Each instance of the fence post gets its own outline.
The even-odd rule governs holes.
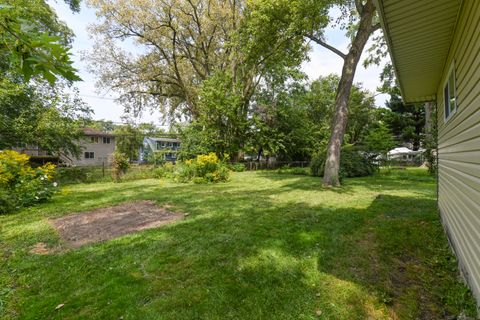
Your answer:
[[[102,161],[102,176],[105,177],[105,161]]]

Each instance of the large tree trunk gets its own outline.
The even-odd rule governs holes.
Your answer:
[[[375,7],[372,0],[368,0],[364,6],[360,14],[361,18],[358,30],[348,53],[345,57],[342,73],[337,91],[335,111],[335,114],[332,126],[332,130],[327,149],[327,153],[323,181],[323,185],[328,187],[340,185],[339,177],[341,149],[348,119],[348,108],[351,89],[356,69],[362,53],[369,37],[377,29],[372,25],[372,21],[375,14]]]

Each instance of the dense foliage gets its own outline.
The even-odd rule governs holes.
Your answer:
[[[112,176],[115,182],[120,182],[122,178],[126,173],[130,165],[129,159],[127,155],[118,151],[116,151],[113,156],[112,163]]]
[[[72,95],[67,92],[66,88],[59,83],[54,87],[37,82],[32,84],[24,85],[16,85],[14,90],[0,92],[0,149],[9,149],[15,147],[22,149],[37,147],[49,152],[53,155],[58,155],[62,154],[69,157],[76,157],[81,151],[77,141],[82,135],[81,129],[90,116],[91,110],[79,97],[77,92]]]
[[[29,156],[8,150],[6,151],[0,151],[0,214],[11,212],[19,208],[29,206],[48,200],[52,195],[57,184],[53,181],[54,177],[55,166],[51,164],[46,164],[40,167],[32,168],[29,163]]]
[[[390,99],[386,104],[386,105],[391,112],[386,113],[385,121],[389,125],[398,141],[409,145],[414,150],[418,150],[424,142],[424,131],[426,118],[425,117],[425,108],[424,104],[405,104],[399,95],[399,92],[392,92]]]
[[[23,81],[27,82],[33,77],[40,77],[52,84],[61,78],[71,81],[81,80],[76,74],[76,70],[72,65],[72,61],[70,57],[69,44],[72,37],[72,33],[65,24],[60,22],[51,7],[43,0],[4,0],[0,6],[0,48],[0,70],[3,83],[5,76],[21,77]],[[80,5],[78,0],[66,0],[73,10],[78,11]]]
[[[342,157],[340,163],[340,179],[355,177],[359,177],[371,175],[376,171],[378,167],[373,158],[369,156],[369,154],[358,150],[349,145],[342,148]],[[324,171],[325,161],[325,154],[322,151],[313,157],[311,163],[311,174],[315,176],[322,176]]]
[[[223,160],[219,159],[215,153],[208,153],[210,154],[200,155],[193,159],[183,161],[179,161],[174,165],[168,162],[154,170],[154,175],[158,178],[163,178],[165,177],[170,178],[177,182],[187,183],[186,182],[204,183],[209,182],[213,183],[220,182],[225,182],[229,180],[230,174],[230,168],[226,161],[229,158],[225,156]],[[234,167],[240,171],[242,170],[237,167]]]
[[[73,38],[73,33],[64,23],[59,20],[54,11],[45,0],[4,0],[0,6],[0,145],[0,149],[19,148],[39,148],[57,156],[62,154],[68,157],[77,156],[80,150],[76,141],[81,135],[79,128],[91,110],[78,98],[78,92],[71,93],[70,87],[73,81],[81,80],[72,66],[69,49]],[[79,11],[79,0],[65,0],[73,11]]]
[[[179,133],[182,143],[181,157],[185,159],[191,158],[198,154],[213,152],[220,156],[225,152],[231,153],[234,160],[241,160],[238,151],[251,155],[256,159],[261,156],[265,158],[273,156],[282,161],[308,161],[314,153],[325,147],[328,140],[333,111],[338,76],[331,75],[309,82],[305,80],[305,75],[293,69],[288,73],[272,74],[259,88],[252,99],[247,116],[239,114],[238,97],[231,93],[229,77],[219,76],[204,82],[201,92],[201,106],[206,109],[197,120],[188,125],[178,126]],[[363,146],[369,133],[381,120],[383,113],[375,107],[372,95],[358,84],[352,88],[351,101],[351,114],[347,126],[346,143]]]

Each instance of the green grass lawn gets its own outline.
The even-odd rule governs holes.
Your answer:
[[[367,178],[347,179],[343,188],[322,190],[320,178],[264,172],[235,173],[230,182],[216,185],[177,184],[162,180],[141,180],[117,184],[111,183],[84,184],[67,186],[48,203],[10,215],[0,216],[0,319],[329,319],[443,319],[462,313],[475,316],[475,305],[468,290],[460,283],[455,260],[451,254],[436,209],[434,179],[421,170],[406,170]],[[63,246],[58,235],[48,222],[49,218],[139,199],[155,200],[159,205],[169,204],[177,211],[187,214],[185,219],[163,227],[76,249],[45,255],[28,253],[34,244],[43,242],[54,248]]]

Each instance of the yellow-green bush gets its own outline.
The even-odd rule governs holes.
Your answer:
[[[192,181],[196,183],[209,182],[223,182],[228,181],[230,175],[230,171],[227,165],[217,157],[216,153],[211,153],[204,155],[199,155],[197,158],[177,163],[173,174],[174,180],[180,182],[187,182]]]
[[[54,180],[55,165],[48,163],[40,167],[33,168],[29,165],[29,156],[10,150],[0,151],[0,213],[5,213],[10,212],[21,207],[29,206],[49,199],[52,195],[57,184]]]

